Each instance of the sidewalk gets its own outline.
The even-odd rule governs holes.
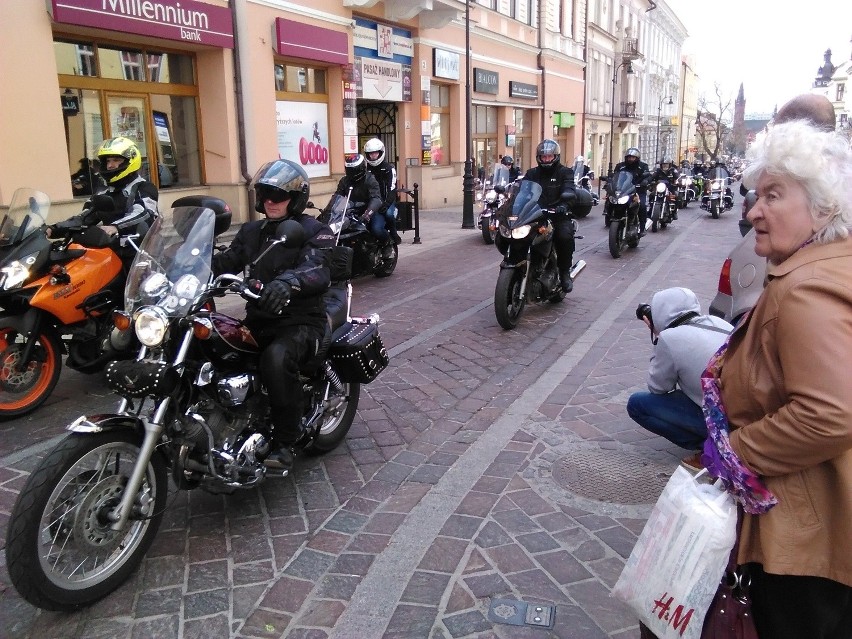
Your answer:
[[[324,457],[301,459],[292,479],[267,481],[260,489],[223,497],[200,493],[178,494],[142,567],[120,590],[90,609],[69,615],[40,612],[21,602],[9,586],[0,598],[0,611],[8,637],[269,637],[363,639],[380,638],[638,638],[637,620],[609,594],[659,492],[685,451],[645,432],[628,418],[623,407],[630,392],[643,388],[650,349],[646,327],[635,320],[634,307],[660,288],[678,285],[693,288],[706,309],[713,294],[722,260],[739,236],[733,214],[716,221],[692,207],[666,232],[650,234],[618,261],[609,257],[598,207],[582,225],[576,253],[589,263],[565,304],[528,308],[517,331],[498,328],[491,303],[499,255],[483,243],[478,230],[462,230],[460,208],[421,211],[421,244],[412,244],[413,230],[403,234],[398,271],[390,278],[356,281],[355,312],[378,310],[392,365],[362,391],[359,415],[343,446]],[[0,487],[9,494],[19,490],[32,459],[0,469]]]

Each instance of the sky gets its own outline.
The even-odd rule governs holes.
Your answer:
[[[823,65],[825,49],[832,49],[832,62],[836,65],[852,58],[852,0],[810,0],[803,2],[788,0],[664,0],[684,25],[689,35],[683,46],[684,54],[693,54],[700,84],[699,94],[715,101],[714,83],[720,83],[723,97],[730,97],[732,105],[742,82],[746,101],[746,114],[771,113],[793,96],[810,91],[818,70]]]

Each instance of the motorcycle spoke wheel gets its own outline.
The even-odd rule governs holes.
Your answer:
[[[526,300],[521,294],[521,290],[524,273],[521,269],[514,268],[510,269],[501,269],[495,289],[494,307],[497,320],[501,327],[507,330],[516,328],[525,305]]]
[[[662,205],[658,203],[654,205],[652,216],[652,222],[651,231],[655,233],[657,232],[661,222],[660,222],[662,214]]]
[[[61,370],[61,344],[54,336],[43,332],[37,337],[28,362],[22,362],[27,338],[10,327],[0,327],[0,396],[0,418],[9,418],[25,414],[34,410],[44,402],[50,394],[58,381]]]
[[[109,594],[125,581],[142,560],[156,533],[165,507],[168,487],[165,463],[158,454],[151,459],[129,521],[122,531],[113,531],[108,515],[119,502],[139,455],[140,436],[130,431],[113,432],[90,435],[72,434],[59,443],[31,476],[16,503],[11,517],[6,554],[10,578],[21,596],[34,605],[49,610],[72,610],[91,604]]]
[[[715,201],[711,204],[710,210],[712,219],[718,219],[720,215],[719,210],[719,203]]]
[[[355,418],[360,396],[360,383],[346,383],[342,393],[331,393],[328,402],[335,404],[334,408],[329,410],[323,415],[318,434],[306,450],[309,454],[320,454],[328,452],[335,448],[342,442],[349,430]]]

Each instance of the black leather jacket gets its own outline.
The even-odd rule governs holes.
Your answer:
[[[279,317],[262,312],[254,303],[247,304],[247,321],[259,320],[279,326],[303,324],[323,327],[327,320],[321,296],[330,285],[329,250],[335,246],[335,238],[329,227],[309,215],[301,214],[288,218],[299,222],[305,230],[306,240],[302,247],[292,248],[279,245],[268,252],[255,265],[254,260],[267,248],[267,243],[274,238],[278,222],[266,219],[249,222],[242,226],[226,251],[216,254],[213,259],[214,274],[243,272],[244,277],[259,280],[265,285],[274,279],[280,279],[291,285],[291,300]]]
[[[351,185],[352,191],[350,198],[351,203],[361,203],[365,206],[362,213],[369,211],[375,212],[379,212],[383,211],[383,201],[381,188],[377,180],[370,171],[367,171],[365,178],[358,182],[353,182],[346,174],[339,182],[335,193],[346,196]]]
[[[397,176],[395,167],[387,161],[385,161],[374,167],[370,166],[369,171],[376,179],[379,185],[382,202],[382,206],[379,212],[383,213],[397,201]]]
[[[536,182],[542,186],[542,193],[539,199],[539,205],[543,208],[551,208],[561,205],[569,206],[575,192],[574,173],[573,169],[556,162],[552,167],[533,167],[526,172],[523,179]]]
[[[640,161],[632,165],[625,162],[621,162],[616,165],[614,169],[614,175],[623,169],[633,174],[633,183],[636,187],[637,192],[645,192],[651,180],[651,174],[647,163]]]
[[[679,171],[673,167],[668,168],[670,169],[664,171],[662,168],[658,168],[654,173],[652,177],[652,181],[665,180],[668,184],[670,189],[674,187],[679,176]]]

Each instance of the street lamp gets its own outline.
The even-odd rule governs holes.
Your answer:
[[[618,71],[626,65],[626,74],[634,74],[633,70],[631,60],[625,60],[616,66],[613,73],[612,84],[611,115],[610,145],[609,154],[609,165],[607,175],[611,175],[613,168],[613,153],[614,131],[615,101],[616,84],[618,77]]]
[[[466,143],[465,147],[466,156],[463,180],[463,212],[462,229],[475,229],[473,211],[474,195],[473,158],[471,132],[471,96],[470,73],[470,0],[465,0],[465,55],[466,65],[465,104],[466,122],[465,133]]]
[[[658,107],[658,117],[656,137],[655,150],[655,154],[657,163],[661,162],[659,145],[660,139],[661,111],[664,100],[668,100],[667,105],[673,105],[673,100],[671,96],[665,97],[661,96]]]

